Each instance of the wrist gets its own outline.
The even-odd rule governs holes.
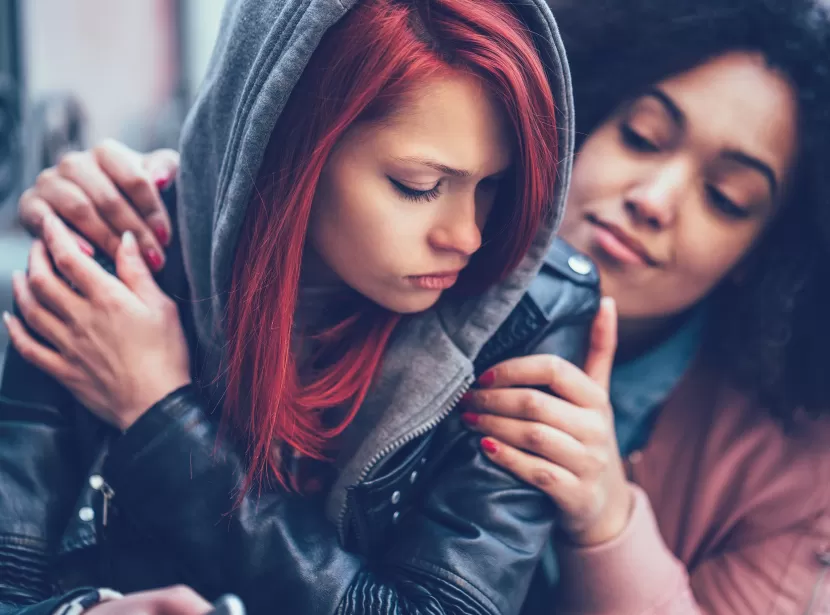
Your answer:
[[[172,393],[186,386],[192,384],[192,379],[189,375],[183,376],[169,380],[151,389],[147,389],[144,394],[138,397],[130,408],[124,410],[118,414],[116,427],[123,432],[127,431],[131,427],[154,406]]]
[[[630,521],[634,505],[634,493],[627,482],[618,491],[614,498],[610,499],[603,513],[591,524],[575,532],[568,532],[567,538],[576,546],[583,547],[592,547],[601,545],[613,540],[623,533]]]

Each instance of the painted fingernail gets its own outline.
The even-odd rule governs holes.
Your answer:
[[[12,318],[11,314],[7,311],[4,311],[2,315],[3,320],[6,325],[10,325]]]
[[[163,266],[163,261],[161,256],[155,249],[151,248],[146,250],[145,255],[146,255],[146,259],[152,270],[157,272],[161,270]]]
[[[85,254],[90,257],[94,256],[94,248],[87,242],[81,238],[78,238],[78,244],[81,250]]]
[[[478,380],[478,384],[483,387],[487,387],[492,385],[495,381],[495,374],[492,370],[488,370],[481,375]]]
[[[461,403],[469,403],[472,399],[473,395],[472,391],[468,391],[461,397],[460,402]]]
[[[492,440],[488,438],[481,439],[481,445],[484,451],[489,454],[494,454],[498,452],[498,445]]]
[[[461,414],[461,419],[466,423],[473,426],[477,425],[479,421],[479,417],[477,414],[470,412],[466,412]]]
[[[165,170],[156,174],[153,179],[154,183],[159,190],[164,190],[169,187],[172,182],[173,178],[173,174],[169,171]]]
[[[154,234],[161,244],[166,246],[170,240],[169,234],[164,224],[160,221],[152,222],[152,229]]]

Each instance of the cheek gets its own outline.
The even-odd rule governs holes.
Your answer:
[[[334,169],[323,177],[316,196],[309,229],[309,239],[326,264],[348,284],[361,287],[370,279],[389,275],[399,269],[397,265],[412,243],[405,233],[413,228],[411,221],[405,220],[404,209],[406,205],[391,198],[382,180],[354,168]]]

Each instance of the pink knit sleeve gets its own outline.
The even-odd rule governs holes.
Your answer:
[[[562,545],[557,549],[560,572],[560,578],[556,612],[566,614],[605,615],[689,615],[701,612],[693,597],[684,565],[671,553],[661,537],[651,505],[644,491],[635,485],[630,485],[634,491],[634,504],[629,524],[620,536],[609,542],[599,546],[584,548]]]
[[[589,548],[581,548],[562,545],[558,548],[560,580],[555,613],[573,615],[753,615],[757,613],[830,613],[830,517],[826,506],[817,507],[804,517],[782,518],[781,530],[745,544],[734,544],[726,551],[704,561],[689,574],[663,541],[648,497],[639,487],[632,485],[635,496],[634,508],[628,526],[620,536],[606,544]]]

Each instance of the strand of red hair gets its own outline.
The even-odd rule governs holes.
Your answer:
[[[526,27],[502,0],[364,0],[326,34],[291,95],[271,137],[238,245],[227,312],[227,391],[224,403],[224,423],[248,445],[250,468],[245,490],[257,479],[269,475],[287,484],[277,447],[283,445],[314,459],[326,458],[328,445],[349,425],[367,394],[399,316],[368,302],[359,302],[341,322],[318,338],[337,351],[335,358],[317,372],[301,374],[297,364],[294,328],[302,259],[314,194],[328,156],[340,138],[357,122],[380,120],[399,105],[414,86],[446,71],[466,70],[480,77],[502,103],[515,131],[515,178],[501,196],[485,228],[485,242],[459,281],[475,293],[501,279],[518,265],[551,208],[557,165],[555,107],[545,72]],[[323,421],[331,409],[345,410],[333,425]]]

